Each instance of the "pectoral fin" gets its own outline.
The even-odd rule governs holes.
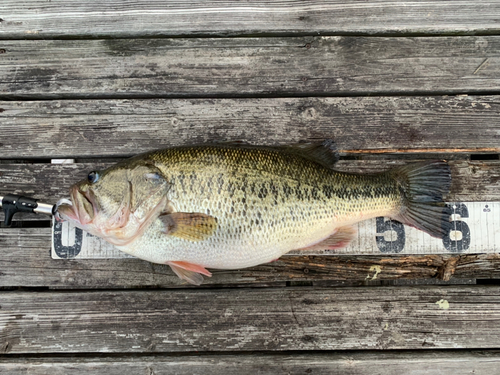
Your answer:
[[[356,229],[349,226],[339,228],[334,234],[322,241],[306,248],[300,249],[298,250],[305,250],[309,251],[320,250],[333,250],[345,247],[354,239],[357,233]]]
[[[211,278],[212,274],[202,266],[182,261],[172,261],[167,263],[172,269],[177,276],[181,279],[186,281],[191,284],[196,285],[200,285],[203,281],[202,274]]]
[[[194,241],[201,241],[213,235],[216,230],[218,225],[215,217],[201,213],[193,213],[176,212],[169,214],[159,216],[160,220],[165,224],[165,233],[174,236],[187,240]]]

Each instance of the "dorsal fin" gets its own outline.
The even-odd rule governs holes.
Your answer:
[[[332,139],[327,139],[321,142],[313,142],[293,144],[294,145],[279,146],[279,148],[289,153],[295,154],[314,162],[318,163],[330,169],[333,168],[334,164],[339,160],[339,155],[337,147]]]
[[[333,139],[326,139],[321,142],[306,142],[289,145],[275,146],[263,146],[255,145],[242,141],[217,141],[212,143],[212,145],[216,146],[253,149],[267,149],[279,151],[301,156],[306,159],[322,165],[327,168],[332,169],[335,164],[339,159],[339,155],[338,150]]]

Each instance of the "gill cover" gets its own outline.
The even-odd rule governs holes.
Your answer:
[[[71,187],[71,195],[72,205],[62,203],[57,209],[61,218],[71,221],[77,226],[86,231],[100,237],[117,246],[124,246],[143,234],[145,230],[164,210],[167,205],[167,195],[169,188],[169,184],[159,169],[153,165],[133,163],[130,167],[122,163],[101,172],[91,172],[86,179]]]

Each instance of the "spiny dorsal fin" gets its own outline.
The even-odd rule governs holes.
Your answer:
[[[213,143],[214,146],[230,147],[234,148],[253,149],[268,149],[275,150],[301,156],[306,159],[322,165],[330,170],[339,159],[339,153],[334,141],[331,139],[326,139],[321,142],[306,142],[289,145],[275,146],[258,146],[242,141],[218,141]]]
[[[193,213],[175,212],[167,215],[162,215],[159,217],[165,225],[165,233],[173,236],[192,241],[200,241],[212,236],[217,228],[217,218],[201,213]]]
[[[279,148],[289,153],[295,154],[314,162],[318,163],[326,167],[331,169],[339,159],[339,155],[337,147],[332,139],[327,139],[321,142],[313,142],[293,144],[294,145],[280,146]]]

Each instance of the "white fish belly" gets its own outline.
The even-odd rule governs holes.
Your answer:
[[[329,219],[322,222],[310,223],[305,223],[296,229],[290,228],[282,228],[277,231],[265,230],[254,230],[249,233],[235,235],[233,230],[223,227],[219,228],[210,238],[200,241],[190,241],[166,234],[162,230],[161,220],[157,220],[143,235],[131,244],[125,247],[117,247],[121,250],[132,255],[151,262],[164,264],[169,261],[184,261],[204,266],[208,268],[227,269],[245,268],[272,261],[292,250],[308,247],[330,236],[336,230],[333,221]]]
[[[130,254],[155,263],[165,263],[171,261],[185,261],[209,268],[230,269],[245,268],[272,261],[292,250],[303,249],[318,243],[333,234],[338,228],[373,216],[371,211],[365,218],[365,208],[363,198],[352,203],[339,200],[318,199],[286,201],[279,196],[274,200],[269,193],[265,200],[253,195],[244,196],[242,192],[235,192],[231,198],[222,196],[217,199],[211,199],[207,196],[189,196],[182,199],[172,199],[173,205],[178,212],[197,212],[217,217],[218,227],[213,235],[202,241],[192,241],[165,234],[160,219],[156,220],[141,237],[128,246],[120,249]]]

